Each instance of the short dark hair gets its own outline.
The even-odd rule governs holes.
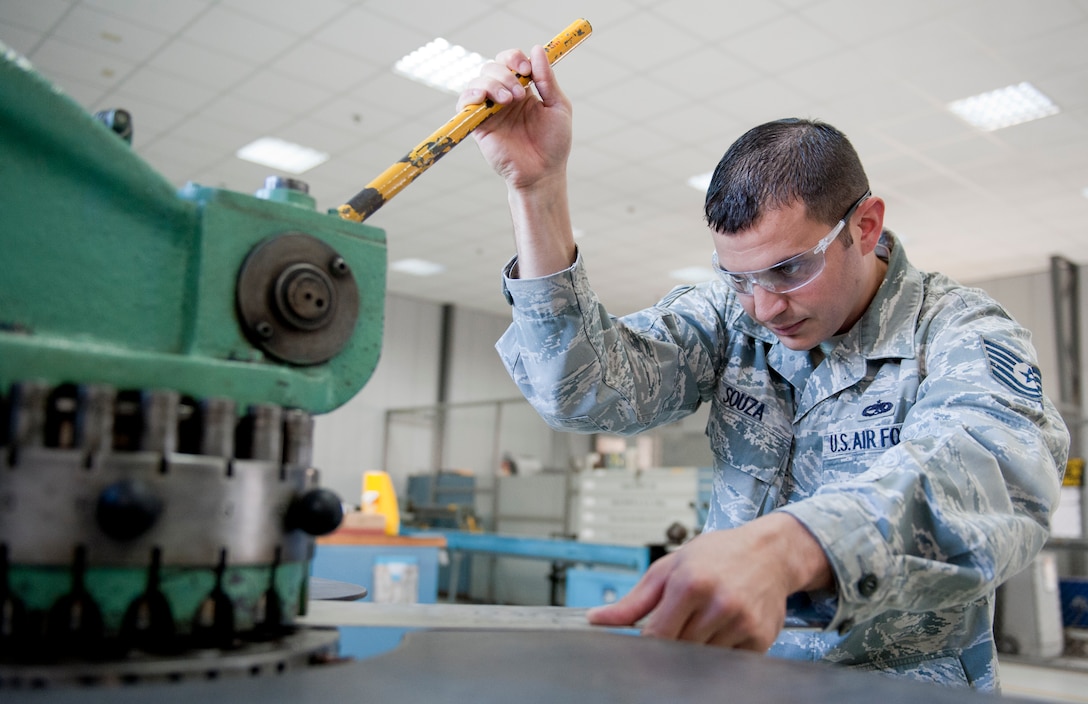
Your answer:
[[[766,123],[749,130],[730,146],[716,167],[706,194],[705,213],[707,222],[714,231],[726,234],[739,232],[753,227],[765,211],[787,206],[799,200],[804,203],[809,217],[833,226],[848,208],[869,189],[868,180],[856,151],[844,134],[830,125],[816,120],[790,118]]]

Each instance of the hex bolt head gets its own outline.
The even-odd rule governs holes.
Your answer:
[[[329,266],[331,273],[335,276],[341,277],[350,274],[351,268],[341,256],[337,256],[332,259]]]
[[[255,332],[263,339],[269,339],[274,335],[274,330],[271,324],[266,321],[259,321],[254,327]]]

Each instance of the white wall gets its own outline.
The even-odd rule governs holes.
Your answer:
[[[1052,298],[1050,272],[1044,271],[1038,273],[971,283],[986,291],[1003,305],[1017,321],[1031,332],[1033,342],[1039,355],[1039,363],[1042,374],[1044,392],[1057,404],[1063,380],[1058,373],[1058,359],[1053,302]],[[1080,291],[1080,345],[1082,358],[1080,375],[1083,386],[1088,379],[1088,322],[1084,313],[1088,310],[1088,266],[1079,266],[1078,271]],[[1082,457],[1087,448],[1081,447],[1072,449]],[[1084,419],[1081,424],[1082,444],[1085,433]]]
[[[314,465],[321,470],[321,484],[339,494],[343,501],[356,504],[360,501],[362,472],[381,468],[385,411],[390,408],[435,404],[437,394],[441,325],[441,308],[435,305],[392,296],[387,296],[382,352],[376,369],[368,384],[346,404],[333,412],[315,418],[314,443]]]
[[[1060,380],[1057,373],[1057,357],[1054,316],[1052,307],[1049,272],[977,282],[972,284],[984,290],[1005,306],[1013,318],[1030,330],[1033,343],[1039,355],[1045,393],[1053,399],[1057,398]]]
[[[397,490],[404,493],[408,474],[433,471],[433,439],[429,425],[398,424],[389,455],[396,466],[382,467],[387,409],[432,407],[438,402],[442,341],[442,305],[391,295],[387,297],[385,327],[381,357],[371,380],[355,397],[339,409],[316,418],[314,438],[314,463],[321,471],[321,484],[338,493],[345,502],[359,503],[363,471],[381,468],[391,473]],[[499,316],[458,309],[453,311],[447,403],[517,398],[518,390],[506,373],[493,346],[510,321]],[[489,414],[457,411],[447,435],[444,468],[464,468],[486,476],[494,471],[490,465],[493,423]]]

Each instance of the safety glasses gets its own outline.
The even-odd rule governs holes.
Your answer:
[[[740,272],[728,271],[720,266],[716,250],[712,257],[713,267],[720,277],[727,285],[740,294],[751,295],[755,285],[774,293],[784,294],[795,291],[811,282],[823,271],[826,261],[826,251],[834,240],[840,235],[858,207],[871,196],[871,190],[867,192],[853,204],[830,232],[818,242],[814,248],[766,268],[754,271]]]

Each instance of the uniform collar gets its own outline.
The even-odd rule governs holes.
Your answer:
[[[917,350],[915,333],[924,295],[923,275],[908,261],[901,242],[894,234],[885,229],[877,246],[888,252],[888,269],[883,282],[865,313],[846,337],[855,339],[854,343],[862,355],[869,359],[894,358],[914,358]]]

